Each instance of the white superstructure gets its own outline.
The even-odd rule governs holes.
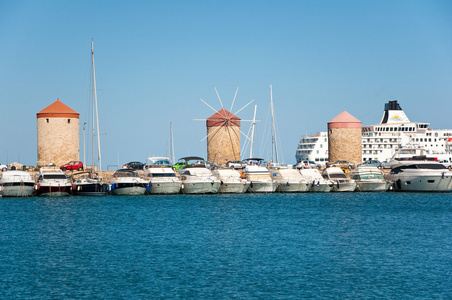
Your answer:
[[[381,121],[379,124],[363,126],[362,131],[362,140],[363,162],[371,159],[383,161],[387,160],[392,157],[397,149],[408,144],[415,145],[420,148],[424,149],[426,155],[434,156],[444,163],[449,164],[452,162],[452,129],[433,129],[429,128],[430,123],[411,122],[399,105],[396,100],[386,103],[384,113]],[[302,137],[301,138],[296,151],[296,157],[297,163],[304,160],[310,160],[322,164],[328,161],[328,137],[327,132],[321,132],[315,135]]]

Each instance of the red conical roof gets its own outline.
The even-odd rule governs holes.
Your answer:
[[[362,126],[362,122],[350,114],[344,109],[344,111],[328,122],[328,128],[361,128]]]
[[[207,119],[206,124],[207,127],[218,126],[236,126],[240,127],[240,118],[239,118],[230,112],[223,108]]]
[[[59,118],[79,118],[79,113],[69,107],[63,103],[58,99],[56,101],[39,112],[37,114],[37,118],[46,118],[50,117]]]

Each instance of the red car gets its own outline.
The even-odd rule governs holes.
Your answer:
[[[64,171],[69,170],[77,170],[79,171],[83,170],[83,163],[80,161],[72,161],[68,163],[61,166],[60,169]]]

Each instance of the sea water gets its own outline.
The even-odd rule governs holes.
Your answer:
[[[450,299],[452,295],[452,194],[384,193],[343,193],[307,194],[230,195],[194,196],[183,195],[167,196],[134,196],[39,198],[0,198],[0,299],[164,299],[179,298],[202,299],[302,299],[310,298],[353,299],[389,298],[394,299]]]

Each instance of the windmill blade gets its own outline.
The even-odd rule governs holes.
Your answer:
[[[236,115],[242,110],[254,101],[256,99],[254,99],[251,101],[239,110],[235,113],[233,114]]]
[[[251,142],[253,141],[242,131],[240,130],[242,129],[239,129],[240,133],[242,133],[244,137],[245,137]]]
[[[213,131],[203,138],[200,142],[204,141],[204,140],[214,133],[215,133],[215,130]],[[217,127],[219,128],[216,130],[218,132],[221,127]]]
[[[222,102],[218,92],[215,86],[214,88],[220,102],[222,108],[224,108],[224,106]]]
[[[210,108],[217,113],[220,113],[216,110],[202,99],[200,97],[199,99]]]
[[[238,85],[237,87],[234,98],[233,97],[233,101],[231,107],[229,111],[232,112],[233,107],[235,102],[239,87]]]

